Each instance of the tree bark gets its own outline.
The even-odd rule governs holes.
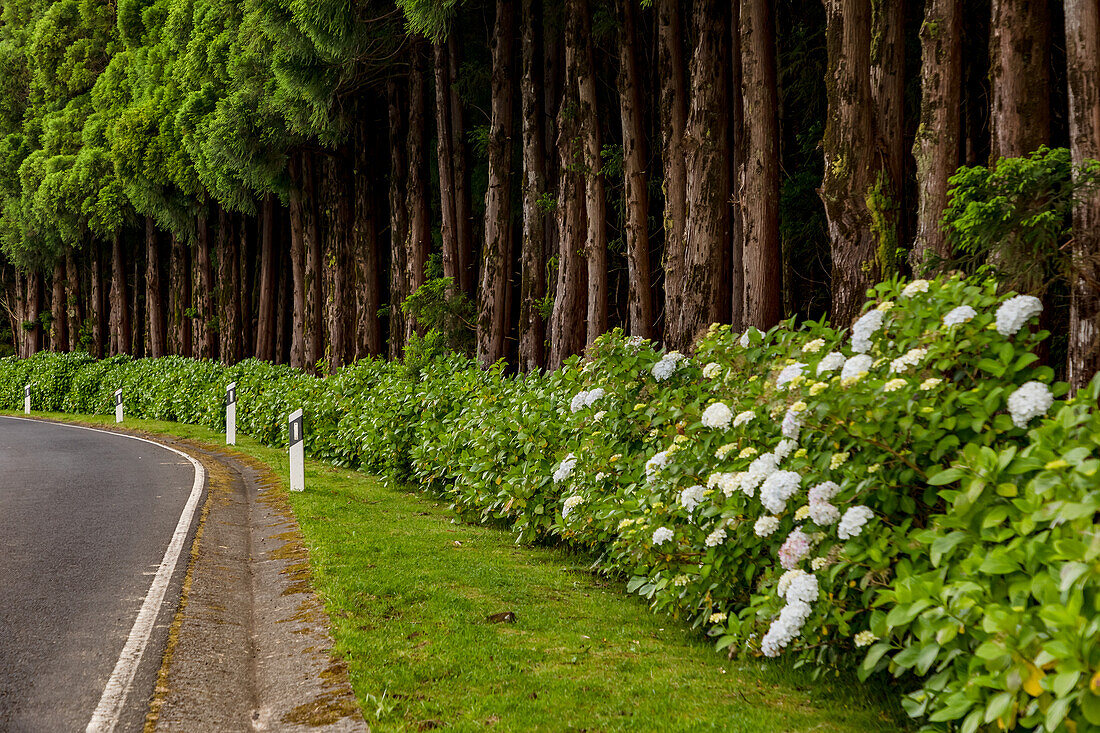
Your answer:
[[[847,327],[861,310],[869,286],[878,281],[882,270],[872,226],[872,216],[866,200],[882,174],[881,157],[867,153],[874,150],[875,138],[870,77],[870,57],[871,35],[870,0],[826,0],[828,63],[826,81],[828,108],[824,140],[825,170],[821,193],[826,215],[832,259],[832,321],[839,327]]]
[[[238,216],[238,231],[239,243],[237,255],[238,259],[238,293],[240,320],[240,332],[238,340],[238,359],[244,359],[254,356],[253,350],[255,331],[253,315],[254,277],[254,266],[256,259],[254,244],[256,232],[254,226],[255,220],[241,212]]]
[[[171,234],[169,280],[169,353],[189,357],[193,354],[191,321],[186,312],[191,306],[191,278],[189,258],[189,247],[177,235]]]
[[[497,0],[492,46],[491,117],[488,150],[488,185],[485,201],[485,242],[481,259],[476,348],[477,359],[484,368],[505,357],[505,339],[510,321],[507,305],[507,297],[510,286],[513,234],[511,223],[511,171],[513,112],[513,67],[515,24],[515,10],[513,0]]]
[[[778,323],[782,316],[782,261],[779,231],[779,121],[775,23],[771,2],[767,0],[741,0],[740,27],[746,139],[746,149],[739,175],[742,188],[739,195],[743,232],[743,306],[744,325],[766,330]]]
[[[147,316],[146,337],[146,354],[153,359],[166,355],[165,314],[160,285],[161,271],[159,259],[159,248],[157,231],[152,217],[145,218],[146,268],[145,276],[146,290],[146,312]]]
[[[990,36],[990,79],[992,90],[991,119],[991,163],[1002,157],[1021,157],[1048,143],[1050,138],[1050,78],[1049,67],[1051,24],[1047,0],[992,0],[992,16]]]
[[[461,99],[454,81],[459,78],[459,67],[461,56],[460,33],[450,33],[447,41],[450,87],[451,136],[453,144],[454,175],[457,239],[460,278],[462,291],[472,299],[474,295],[475,274],[473,268],[473,221],[468,164],[468,148],[465,136],[465,117]]]
[[[586,342],[585,329],[587,266],[584,254],[587,235],[585,223],[585,185],[584,174],[577,162],[584,153],[579,140],[581,130],[578,123],[579,93],[578,83],[580,56],[584,51],[585,40],[583,36],[581,14],[576,7],[577,0],[569,0],[566,10],[564,37],[565,52],[563,93],[558,112],[559,187],[557,209],[559,220],[559,239],[558,268],[552,317],[552,337],[549,369],[558,369],[568,356],[582,352]]]
[[[234,215],[219,207],[218,242],[218,285],[219,307],[220,357],[222,363],[229,365],[237,363],[240,359],[240,317],[238,292],[239,286],[239,267],[238,242]]]
[[[289,209],[278,205],[276,210],[279,222],[277,229],[279,241],[275,252],[278,258],[277,279],[277,291],[274,310],[275,317],[274,360],[277,364],[289,364],[292,323],[294,315],[291,302],[292,298],[293,284],[290,261],[291,239]]]
[[[104,329],[106,317],[104,305],[104,295],[102,291],[103,276],[102,265],[102,246],[98,239],[92,239],[90,243],[90,271],[89,275],[90,307],[92,322],[92,338],[91,353],[97,358],[102,359],[105,354],[105,336]]]
[[[68,326],[68,339],[67,344],[69,352],[74,352],[80,350],[82,346],[81,339],[85,320],[82,296],[82,286],[80,273],[73,248],[67,247],[65,251],[66,269],[67,314]]]
[[[744,107],[745,98],[744,89],[743,56],[741,38],[741,0],[731,3],[731,118],[730,141],[731,146],[730,165],[731,192],[730,201],[731,233],[731,245],[729,252],[731,323],[734,330],[739,331],[745,326],[745,264],[744,213],[741,203],[744,181],[742,170],[746,156],[745,122]]]
[[[687,174],[687,213],[681,301],[682,308],[677,319],[668,321],[665,342],[678,349],[689,348],[698,334],[712,323],[725,319],[727,313],[720,306],[723,255],[729,236],[729,212],[727,203],[729,195],[729,126],[727,22],[724,7],[720,0],[700,0],[694,7],[696,38],[691,64],[692,100],[683,144]]]
[[[392,77],[387,81],[388,118],[390,141],[390,168],[389,191],[391,264],[390,273],[389,358],[398,359],[403,352],[405,343],[405,319],[401,307],[407,292],[407,247],[409,220],[405,191],[408,173],[405,151],[407,140],[405,135],[406,111],[401,86],[396,78]]]
[[[290,366],[303,370],[306,366],[306,310],[305,241],[303,202],[302,160],[303,154],[299,152],[291,156],[289,164],[290,168],[291,186],[289,201],[289,211],[291,235],[290,260],[291,264],[293,300],[290,354]]]
[[[413,47],[409,81],[409,97],[407,135],[408,177],[407,191],[408,231],[407,256],[407,295],[414,293],[426,280],[426,266],[431,244],[430,208],[428,200],[427,128],[427,56],[422,42],[416,42]],[[406,338],[421,330],[420,326],[408,317],[406,324]]]
[[[545,263],[546,231],[543,214],[538,202],[546,188],[546,156],[544,144],[542,58],[542,0],[522,0],[521,55],[522,59],[521,96],[523,179],[521,254],[521,288],[519,322],[518,368],[526,372],[541,368],[545,362],[545,329],[540,307],[546,293]]]
[[[687,117],[687,94],[681,22],[681,0],[658,0],[657,10],[658,36],[658,68],[661,81],[659,114],[663,148],[664,240],[663,268],[664,272],[664,329],[666,342],[682,340],[678,331],[683,305],[684,284],[685,228],[687,210],[685,157],[683,148]]]
[[[885,264],[896,270],[894,262],[899,243],[906,240],[904,228],[904,176],[906,151],[904,146],[905,40],[904,34],[905,0],[893,0],[889,2],[872,2],[871,88],[874,107],[877,147],[884,159],[884,178],[875,199],[876,216],[880,218],[877,224],[880,251],[887,255]]]
[[[61,352],[67,350],[68,340],[68,325],[65,299],[66,295],[66,271],[64,258],[60,257],[55,264],[52,279],[52,283],[50,348],[51,352]]]
[[[214,300],[214,282],[211,259],[209,223],[206,213],[197,215],[196,230],[194,281],[195,303],[199,314],[193,324],[197,358],[212,359],[217,357],[217,331],[213,326],[213,321],[216,315]]]
[[[274,195],[269,193],[264,198],[261,205],[260,238],[260,276],[258,286],[259,293],[255,350],[256,357],[266,361],[275,361],[276,280],[277,267],[275,237],[276,221],[275,217],[276,203]]]
[[[128,354],[132,353],[131,342],[131,329],[127,280],[126,276],[122,235],[120,231],[114,234],[112,238],[112,279],[110,308],[111,312],[111,354]]]
[[[952,254],[940,226],[940,221],[948,203],[949,180],[960,164],[960,109],[962,94],[962,0],[929,0],[920,32],[922,53],[921,60],[922,87],[920,121],[913,147],[917,170],[917,207],[916,237],[909,261],[917,275],[931,254],[944,259]]]
[[[313,154],[305,152],[301,156],[301,192],[300,211],[304,257],[303,276],[305,293],[303,322],[305,349],[303,368],[312,373],[316,371],[316,363],[324,356],[324,319],[322,281],[322,257]]]
[[[378,311],[381,305],[381,289],[378,225],[379,220],[373,183],[374,177],[371,132],[371,128],[362,110],[355,129],[354,150],[354,202],[351,249],[356,267],[356,288],[355,307],[357,314],[355,359],[383,355],[383,343]]]
[[[329,212],[330,224],[327,234],[328,252],[326,258],[326,268],[332,272],[327,280],[331,285],[327,298],[327,319],[329,342],[329,369],[332,374],[353,359],[353,315],[349,276],[351,261],[349,253],[349,235],[353,226],[348,151],[342,151],[338,159],[329,157],[326,161],[327,199],[324,209]]]
[[[1100,204],[1100,191],[1093,188],[1080,192],[1073,211],[1073,259],[1068,366],[1068,380],[1074,388],[1085,387],[1100,368]],[[1100,7],[1095,0],[1065,0],[1065,20],[1069,97],[1069,119],[1071,156],[1075,165],[1080,166],[1084,160],[1100,160]]]
[[[453,280],[447,294],[452,295],[462,287],[462,263],[459,251],[458,210],[456,194],[454,148],[451,107],[452,96],[449,57],[447,41],[433,45],[434,62],[437,156],[441,217],[441,235],[443,276]]]
[[[652,336],[653,314],[649,260],[648,215],[648,195],[646,173],[646,146],[641,91],[642,82],[637,59],[636,0],[619,0],[622,23],[621,31],[619,88],[622,126],[624,181],[625,237],[628,272],[628,330],[632,335],[647,338]]]

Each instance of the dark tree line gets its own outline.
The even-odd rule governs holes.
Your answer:
[[[792,314],[851,322],[867,287],[883,277],[946,266],[954,252],[938,223],[949,202],[949,179],[958,167],[1026,155],[1043,146],[1068,146],[1076,163],[1100,156],[1096,1],[962,0],[735,0],[560,0],[313,2],[202,0],[7,0],[0,15],[0,244],[12,341],[21,356],[43,349],[217,358],[229,362],[250,357],[331,369],[368,355],[399,357],[411,337],[433,327],[469,335],[465,346],[485,365],[504,358],[521,369],[553,368],[613,326],[684,350],[713,321],[765,328]],[[1079,385],[1097,370],[1100,199],[1090,193],[1075,205],[1069,341],[1070,377]]]

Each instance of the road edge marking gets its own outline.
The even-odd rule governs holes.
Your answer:
[[[199,461],[180,450],[152,440],[120,432],[60,422],[3,416],[10,419],[49,424],[104,433],[148,443],[172,452],[188,460],[196,470],[192,489],[165,553],[136,618],[125,645],[108,680],[97,706],[84,733],[112,733],[118,724],[120,715],[133,683],[136,672],[144,653],[186,540],[205,485],[205,469]]]

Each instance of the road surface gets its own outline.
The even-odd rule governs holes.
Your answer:
[[[177,529],[189,506],[195,506],[196,469],[190,461],[166,448],[119,435],[57,424],[0,417],[0,731],[85,731],[111,682],[121,654],[132,636],[136,621],[175,533],[187,532],[178,561],[160,575],[169,579],[163,602],[150,606],[155,621],[130,685],[122,681],[126,702],[117,716],[117,731],[141,730],[176,606],[197,516]]]

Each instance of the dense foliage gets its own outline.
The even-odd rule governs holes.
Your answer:
[[[959,279],[884,283],[850,335],[819,322],[736,334],[716,325],[687,357],[614,332],[555,373],[509,376],[445,352],[434,334],[413,342],[404,364],[365,359],[323,379],[251,359],[230,368],[207,360],[114,358],[98,362],[79,354],[0,360],[0,406],[18,408],[27,382],[35,409],[107,414],[114,389],[122,387],[128,415],[222,426],[224,385],[238,382],[238,428],[272,445],[286,440],[285,415],[300,405],[307,411],[307,449],[318,458],[412,482],[449,499],[462,517],[511,526],[520,541],[563,541],[593,550],[600,570],[630,577],[628,587],[659,609],[701,628],[731,654],[798,655],[819,669],[858,664],[862,673],[891,672],[907,684],[906,708],[932,728],[1080,730],[1100,723],[1099,541],[1096,532],[1100,379],[1071,399],[1032,352],[1047,335],[1034,327],[1042,306],[1030,296],[999,297],[992,282]]]

